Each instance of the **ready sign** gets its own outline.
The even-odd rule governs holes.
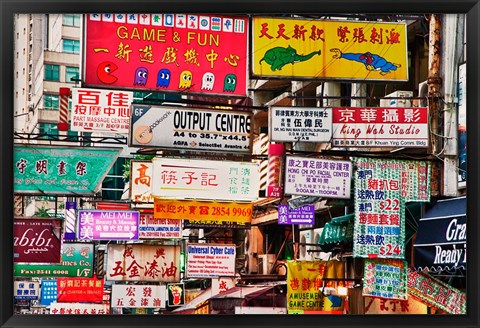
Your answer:
[[[89,210],[78,210],[78,221],[77,238],[80,240],[138,240],[138,226],[140,213],[133,211],[111,211]]]

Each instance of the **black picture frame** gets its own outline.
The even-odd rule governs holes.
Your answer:
[[[480,256],[478,238],[478,219],[479,189],[478,170],[479,110],[480,44],[479,39],[480,5],[478,0],[392,0],[370,0],[366,1],[342,0],[293,1],[289,0],[266,1],[244,0],[211,1],[179,0],[162,0],[158,1],[142,0],[63,1],[59,0],[42,1],[0,0],[1,16],[0,24],[1,46],[1,103],[0,182],[2,186],[0,197],[1,220],[0,282],[0,327],[139,327],[158,326],[167,327],[190,326],[195,327],[226,326],[244,327],[287,326],[357,327],[388,326],[477,327],[479,320],[478,256]],[[290,315],[216,315],[143,316],[139,315],[69,315],[13,315],[13,127],[13,22],[15,13],[90,13],[94,12],[121,12],[222,13],[227,14],[246,13],[267,15],[274,13],[403,13],[467,13],[467,51],[468,73],[467,77],[468,163],[467,205],[469,218],[467,242],[468,246],[467,295],[468,300],[467,315],[445,315],[377,316],[333,315],[329,316],[309,315],[300,316]]]

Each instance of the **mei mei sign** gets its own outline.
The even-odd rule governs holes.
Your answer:
[[[135,89],[242,96],[246,96],[247,58],[247,44],[248,18],[243,16],[233,17],[217,15],[162,14],[88,14],[86,18],[86,38],[84,50],[85,66],[85,85],[114,88]]]

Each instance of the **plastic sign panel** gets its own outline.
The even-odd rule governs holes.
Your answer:
[[[26,219],[14,218],[14,225],[13,236],[14,244],[14,262],[43,263],[60,263],[61,257],[61,237],[63,220],[57,219],[48,219],[44,218],[34,219]]]
[[[340,198],[349,199],[350,197],[352,166],[351,162],[347,161],[341,161],[316,158],[307,158],[288,156],[286,157],[285,180],[285,194],[293,195],[318,196],[328,198]]]
[[[367,259],[365,261],[362,296],[366,296],[379,297],[387,299],[392,299],[407,300],[407,262],[402,260],[375,260]]]
[[[112,287],[111,306],[119,308],[129,307],[130,308],[166,308],[166,285],[127,285],[113,284]]]
[[[149,205],[143,203],[153,203],[154,200],[151,194],[151,190],[152,176],[153,165],[151,161],[138,161],[132,160],[130,163],[130,198],[132,202],[136,203],[136,207],[145,207]]]
[[[253,128],[251,128],[252,114],[248,112],[209,110],[190,108],[167,107],[138,105],[132,105],[132,132],[130,138],[130,142],[132,146],[146,147],[147,146],[163,148],[181,148],[187,150],[201,150],[225,152],[251,153]]]
[[[85,315],[89,314],[90,315],[95,314],[102,315],[110,313],[110,308],[109,304],[102,304],[74,303],[60,303],[54,302],[50,304],[50,314],[69,315]]]
[[[182,239],[182,220],[176,219],[161,219],[155,218],[153,213],[141,213],[140,218],[138,234],[140,239]]]
[[[49,305],[53,302],[56,302],[57,298],[57,280],[42,279],[41,286],[41,295],[40,304],[43,305]]]
[[[104,280],[94,277],[92,278],[57,278],[57,288],[58,294],[57,298],[58,302],[78,302],[99,303],[103,303],[104,285]]]
[[[86,18],[86,28],[84,52],[85,63],[84,67],[85,85],[106,88],[180,92],[223,95],[246,96],[248,30],[248,16],[233,16],[197,14],[88,14]]]
[[[312,19],[253,17],[252,40],[253,53],[251,63],[254,76],[265,77],[284,77],[329,79],[402,81],[408,81],[407,32],[407,26],[405,22],[376,22],[344,20],[333,21]]]
[[[91,132],[102,132],[116,134],[128,134],[130,126],[130,106],[133,100],[133,92],[114,90],[88,89],[84,88],[72,88],[72,108],[70,122],[70,128],[72,131]]]
[[[189,278],[214,278],[224,276],[226,277],[231,276],[235,276],[235,269],[236,245],[204,244],[189,244],[187,246],[187,255],[186,276]]]
[[[129,244],[109,244],[107,251],[107,272],[106,279],[114,281],[140,281],[173,282],[179,282],[180,278],[180,246],[149,245]]]
[[[137,211],[112,211],[90,210],[78,210],[78,219],[77,240],[138,240],[138,229],[140,213]]]
[[[423,107],[413,108],[340,108],[337,107],[333,109],[333,128],[332,145],[335,147],[380,147],[387,148],[391,147],[420,148],[427,148],[429,143],[428,113],[428,109]]]
[[[185,304],[185,284],[183,283],[178,283],[174,284],[167,284],[167,287],[166,287],[168,295],[168,306],[172,307],[173,306],[180,306]]]
[[[14,281],[14,299],[21,300],[37,300],[39,297],[39,282],[27,281]]]
[[[257,163],[247,162],[220,161],[206,160],[190,160],[174,158],[153,158],[153,168],[152,193],[153,197],[203,199],[212,200],[253,201],[258,200],[259,180],[259,169]]]
[[[304,107],[270,107],[269,117],[270,123],[269,122],[270,140],[278,142],[330,142],[332,135],[332,108]]]
[[[422,314],[428,314],[428,306],[418,301],[414,297],[409,297],[405,300],[388,299],[373,297],[364,296],[365,302],[365,314],[390,314],[399,315]]]
[[[287,225],[296,224],[313,224],[315,221],[315,212],[314,205],[305,205],[301,207],[295,208],[290,208],[288,204],[278,204],[278,224],[289,224]]]
[[[121,148],[111,148],[91,147],[87,148],[75,147],[61,147],[14,145],[14,193],[27,194],[68,195],[92,195],[98,190],[104,177],[112,167],[121,151]]]

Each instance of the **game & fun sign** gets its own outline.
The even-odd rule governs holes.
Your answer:
[[[350,198],[350,192],[352,168],[351,162],[347,161],[340,161],[317,158],[307,158],[288,156],[286,157],[285,180],[285,194],[293,195],[316,196],[328,198]]]
[[[314,205],[307,205],[296,208],[290,208],[288,204],[278,204],[278,224],[313,224],[315,220],[315,212]]]
[[[202,150],[226,152],[251,153],[253,131],[251,130],[252,114],[247,112],[212,110],[205,110],[193,108],[185,108],[157,106],[132,105],[132,133],[129,139],[132,146],[149,146],[163,148],[180,148],[188,150]]]
[[[136,285],[112,284],[111,302],[111,306],[118,308],[130,307],[131,308],[166,308],[166,285]]]
[[[182,238],[182,220],[176,219],[161,219],[155,218],[153,213],[141,213],[140,216],[139,230],[138,233],[140,239],[171,239],[175,238],[180,239]]]
[[[366,296],[379,297],[383,298],[405,300],[407,299],[407,262],[400,260],[373,260],[367,259],[365,261],[362,296]]]
[[[72,108],[70,118],[70,128],[72,131],[91,132],[102,132],[124,134],[128,134],[130,126],[130,106],[133,100],[133,92],[114,90],[88,89],[86,88],[72,88]]]
[[[236,245],[204,244],[188,244],[187,246],[187,253],[186,276],[190,278],[204,278],[225,276],[226,277],[235,275],[235,267]]]
[[[152,158],[153,166],[152,193],[153,197],[176,198],[181,199],[185,198],[215,200],[250,201],[254,201],[258,199],[259,182],[259,169],[257,163],[247,162],[220,161],[206,160],[190,160],[175,158],[156,158]]]
[[[78,221],[77,238],[80,240],[138,240],[138,229],[140,213],[137,211],[113,211],[91,210],[78,210]]]
[[[90,86],[111,87],[117,89],[134,89],[242,96],[246,95],[248,28],[248,17],[238,16],[185,14],[88,14],[85,21],[86,29],[84,52],[85,63],[84,67],[85,85]]]
[[[342,108],[333,107],[333,126],[332,145],[336,147],[384,147],[427,148],[429,143],[428,114],[428,108],[420,107],[416,108]]]
[[[324,79],[373,80],[402,81],[408,81],[408,66],[407,47],[408,43],[406,22],[376,22],[344,20],[335,21],[293,18],[253,17],[252,38],[252,44],[253,52],[251,58],[252,71],[254,76],[265,77],[294,77]]]

